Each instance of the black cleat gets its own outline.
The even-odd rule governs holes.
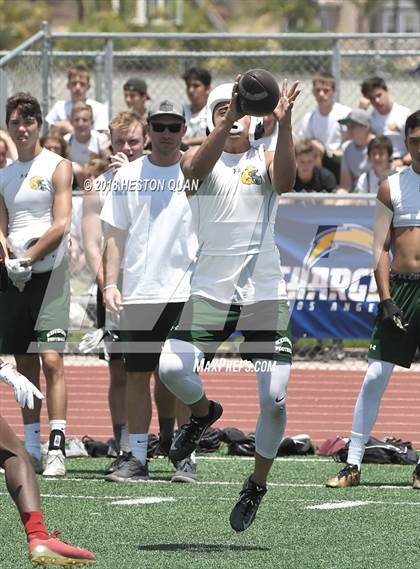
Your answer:
[[[244,483],[240,496],[231,513],[230,518],[230,524],[233,530],[237,532],[241,532],[245,530],[253,523],[261,501],[267,491],[267,487],[258,485],[249,477]]]
[[[338,474],[327,481],[325,485],[329,488],[339,488],[354,487],[360,485],[361,473],[357,466],[358,465],[354,465],[346,464],[346,466],[340,470]]]
[[[117,470],[105,476],[105,480],[117,482],[140,482],[149,480],[148,463],[143,464],[130,453],[129,453],[125,460]]]
[[[171,482],[188,483],[192,483],[196,482],[197,476],[196,469],[196,465],[190,457],[189,457],[175,464],[176,471],[171,480]]]
[[[209,414],[205,417],[199,418],[191,415],[190,421],[181,427],[175,435],[169,452],[169,457],[172,462],[176,463],[190,456],[196,449],[207,428],[217,421],[221,416],[223,412],[223,408],[220,403],[214,401],[210,401],[210,407]]]
[[[130,453],[128,452],[121,451],[119,455],[107,466],[103,474],[107,475],[112,473],[119,469],[126,460],[130,457]]]
[[[413,472],[413,489],[420,489],[420,464],[419,462],[416,466],[415,470]]]

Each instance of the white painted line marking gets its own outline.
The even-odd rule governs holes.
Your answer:
[[[353,507],[369,505],[404,506],[409,506],[420,507],[420,502],[396,502],[376,501],[372,501],[344,501],[340,502],[328,503],[321,504],[308,506],[304,509],[332,509],[349,508]]]
[[[73,478],[45,478],[42,483],[58,482],[72,482],[92,484],[101,483],[109,484],[109,482],[103,479]],[[325,484],[307,483],[281,483],[269,482],[268,485],[271,488],[325,488]],[[378,486],[366,486],[362,484],[358,487],[366,491],[399,490],[412,491],[412,487],[409,483],[405,486],[384,485]],[[244,484],[242,479],[237,481],[197,481],[193,486],[236,486]],[[153,480],[142,481],[142,484],[152,484],[173,485],[172,481],[155,479]]]
[[[145,498],[131,499],[123,500],[119,500],[111,502],[112,505],[127,505],[148,504],[153,504],[165,502],[176,502],[175,498],[171,497],[143,497]]]
[[[314,509],[325,510],[329,510],[349,508],[369,505],[370,502],[362,501],[344,501],[342,502],[337,502],[320,504],[308,506],[304,509],[316,510]]]
[[[198,461],[204,460],[213,461],[237,461],[237,462],[246,460],[253,461],[254,457],[228,456],[208,456],[198,455],[197,458]],[[283,462],[332,462],[331,458],[325,457],[316,457],[308,458],[304,457],[300,458],[278,457],[276,460]]]

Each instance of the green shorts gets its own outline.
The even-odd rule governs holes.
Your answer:
[[[408,280],[409,276],[403,274],[391,275],[391,296],[404,313],[405,319],[408,323],[408,327],[406,332],[399,329],[390,322],[383,322],[377,317],[369,345],[368,357],[374,359],[388,362],[399,365],[410,369],[417,347],[420,347],[420,279],[416,280]]]
[[[64,350],[69,322],[70,300],[69,272],[67,263],[63,262],[60,266],[52,271],[43,273],[34,273],[21,293],[9,280],[9,286],[7,291],[0,294],[0,353],[7,354],[24,354],[39,351],[53,350],[61,352]],[[31,345],[32,342],[36,342],[37,346]]]
[[[292,363],[292,346],[289,309],[287,300],[263,301],[248,305],[225,305],[201,296],[191,296],[184,309],[178,321],[169,334],[168,338],[182,340],[193,344],[205,354],[206,361],[212,361],[218,347],[236,330],[240,330],[245,338],[240,347],[241,356],[244,360],[263,359]]]

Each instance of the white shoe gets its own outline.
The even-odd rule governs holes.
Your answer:
[[[43,473],[44,476],[51,477],[64,476],[66,475],[65,458],[63,452],[60,450],[51,450],[47,452],[46,467]]]

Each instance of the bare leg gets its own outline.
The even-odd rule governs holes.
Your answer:
[[[117,359],[109,361],[109,370],[110,380],[108,394],[108,399],[114,435],[116,441],[121,449],[121,441],[122,429],[127,423],[127,379],[123,360],[122,359]]]
[[[251,475],[251,479],[259,486],[266,486],[267,477],[273,463],[275,459],[268,459],[263,457],[257,453],[255,453],[254,473]]]
[[[150,379],[153,372],[127,372],[127,410],[129,433],[148,433],[151,420],[152,412],[150,388]]]
[[[0,415],[0,466],[4,467],[7,488],[20,513],[29,512],[40,511],[40,503],[39,490],[34,471],[29,456],[19,440],[14,433],[5,420]]]
[[[40,364],[38,354],[15,355],[15,357],[17,370],[31,381],[35,386],[39,388]],[[26,407],[22,409],[22,415],[24,424],[40,423],[41,402],[42,401],[35,397],[34,405],[34,409],[29,409]]]
[[[67,390],[64,377],[64,363],[62,354],[54,350],[50,350],[41,353],[42,364],[47,386],[46,394],[48,414],[50,421],[54,419],[61,420],[65,420],[67,413]]]
[[[155,382],[155,386],[154,395],[158,413],[160,417],[172,418],[175,416],[176,404],[176,400],[175,396],[171,393],[161,381],[157,371],[154,372]]]
[[[177,400],[176,405],[176,416],[178,428],[179,428],[183,425],[189,422],[191,415],[191,411],[189,407],[185,404],[179,400]]]
[[[189,407],[193,415],[197,417],[204,417],[208,415],[209,414],[210,406],[210,402],[207,398],[205,394],[204,394],[202,398],[200,400],[193,404],[189,405]]]

